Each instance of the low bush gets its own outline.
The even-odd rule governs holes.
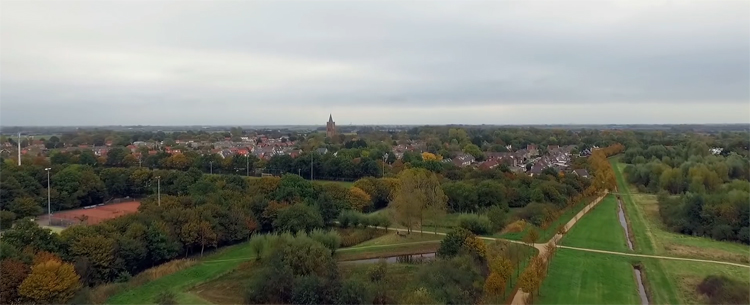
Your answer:
[[[327,231],[320,229],[314,229],[309,235],[310,238],[321,243],[333,253],[338,249],[341,243],[341,238],[339,234],[335,231]]]
[[[387,228],[391,225],[391,222],[389,218],[384,215],[380,214],[375,214],[367,217],[368,218],[368,222],[370,226],[377,226]]]
[[[521,232],[526,228],[527,224],[526,220],[521,219],[513,222],[506,226],[505,231],[509,233],[512,233]]]
[[[475,234],[486,234],[492,231],[492,224],[487,216],[483,215],[469,214],[461,214],[458,218],[459,227],[466,229],[470,231]]]
[[[78,302],[74,302],[73,304],[84,304],[88,303],[93,304],[105,304],[108,299],[113,296],[123,291],[127,288],[125,284],[108,283],[108,284],[100,285],[90,289],[87,296],[88,298],[87,302],[83,300],[79,300]]]
[[[339,234],[341,238],[340,247],[350,247],[361,243],[371,239],[376,238],[387,233],[383,230],[371,228],[367,228],[365,229],[345,229],[339,230]]]
[[[166,290],[168,291],[163,291],[159,294],[156,296],[155,303],[161,305],[172,305],[177,304],[176,298],[176,294],[174,292],[170,291]]]
[[[502,207],[498,206],[492,206],[487,212],[486,214],[490,221],[492,226],[491,231],[496,232],[502,229],[506,225],[507,219],[507,213]]]
[[[697,290],[702,294],[706,295],[709,299],[709,304],[750,304],[750,287],[747,283],[743,283],[723,276],[709,275],[698,285]]]
[[[544,223],[554,219],[554,215],[558,208],[551,204],[541,203],[534,202],[529,204],[519,212],[518,216],[523,219],[537,226],[541,227]]]
[[[146,270],[133,277],[129,282],[128,285],[132,287],[139,286],[164,276],[172,274],[184,269],[188,268],[196,264],[196,261],[191,259],[177,259]]]

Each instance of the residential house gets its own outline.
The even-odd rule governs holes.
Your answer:
[[[482,162],[479,164],[479,168],[487,170],[496,168],[500,163],[499,163],[498,159],[489,159],[489,160]]]
[[[573,170],[573,173],[578,176],[584,178],[589,178],[589,174],[586,169],[577,169]]]
[[[529,172],[531,176],[540,175],[544,169],[548,167],[545,163],[540,161],[541,162],[536,162],[531,168]]]
[[[528,144],[526,148],[526,150],[530,156],[532,156],[539,155],[538,148],[536,144]]]
[[[475,159],[472,155],[464,153],[459,153],[456,157],[452,159],[453,162],[456,166],[463,167],[471,165],[475,160]]]
[[[108,155],[107,154],[109,149],[106,147],[95,147],[92,149],[95,155],[100,157]]]
[[[326,154],[328,153],[328,149],[324,147],[323,147],[316,149],[316,152],[319,154]]]

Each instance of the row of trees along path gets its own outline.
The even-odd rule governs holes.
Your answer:
[[[550,244],[552,248],[557,247],[556,243],[564,236],[559,232],[545,243],[532,243],[531,245],[538,250],[537,257],[541,259],[546,263],[550,249]],[[586,206],[573,217],[564,227],[564,232],[566,232],[582,217],[596,206],[609,192],[605,191],[598,197]],[[527,304],[527,299],[530,294],[518,288],[511,302],[512,305],[523,305]],[[529,245],[529,243],[521,241],[490,237],[482,236],[476,236],[479,238],[485,240],[501,241],[519,244]],[[446,233],[438,232],[424,231],[423,233],[439,235],[447,235]],[[394,228],[390,229],[401,232],[408,232],[408,229]],[[384,227],[374,227],[381,229],[387,229]]]
[[[606,190],[604,193],[587,205],[572,218],[569,222],[565,224],[563,232],[556,233],[547,243],[534,243],[533,245],[538,251],[537,257],[541,258],[546,264],[548,257],[548,244],[555,248],[562,237],[564,232],[568,232],[578,220],[595,207],[608,193]],[[511,302],[512,305],[526,305],[530,295],[530,292],[524,292],[521,288],[517,289]],[[504,241],[517,242],[517,241],[504,240]]]

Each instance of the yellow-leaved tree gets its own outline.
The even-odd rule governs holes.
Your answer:
[[[347,198],[351,208],[357,211],[363,211],[365,207],[372,205],[371,195],[369,195],[363,190],[357,187],[351,187],[347,195]]]
[[[442,156],[433,154],[429,152],[423,152],[421,155],[423,160],[426,161],[437,161],[442,160]]]
[[[502,276],[495,272],[491,272],[487,278],[484,285],[484,290],[487,295],[492,296],[497,296],[502,294],[505,288],[506,284],[505,279],[502,278]]]
[[[24,280],[19,287],[19,294],[26,298],[33,300],[36,303],[49,303],[60,304],[65,303],[72,298],[81,286],[79,278],[74,269],[73,265],[56,260],[49,260],[33,266],[29,275]]]

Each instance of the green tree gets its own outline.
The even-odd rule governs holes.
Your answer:
[[[499,231],[505,227],[508,218],[507,213],[504,209],[499,206],[493,206],[487,211],[487,215],[492,225],[492,231],[495,232]]]
[[[393,203],[400,223],[407,227],[410,231],[416,225],[422,225],[425,212],[430,209],[441,210],[445,210],[447,200],[447,196],[443,193],[436,175],[432,172],[422,169],[409,169],[402,171],[399,175],[400,184],[396,193],[396,197]]]
[[[210,224],[206,221],[202,221],[198,227],[198,242],[201,247],[201,256],[203,256],[204,249],[206,245],[213,246],[215,247],[217,244],[217,235],[212,228]]]
[[[477,203],[480,208],[485,208],[495,206],[499,206],[506,210],[508,209],[508,204],[505,197],[506,197],[505,192],[506,192],[505,187],[501,184],[490,180],[486,180],[479,183],[476,188],[477,194]]]
[[[430,293],[438,302],[448,304],[476,304],[481,296],[484,284],[484,279],[476,262],[473,258],[466,256],[459,256],[454,258],[445,260],[438,260],[426,266],[420,271],[418,276]]]
[[[353,279],[348,279],[343,282],[337,297],[336,305],[364,304],[368,301],[372,298],[368,295],[368,289],[366,285],[360,281]]]
[[[107,194],[105,185],[90,167],[78,165],[71,165],[56,174],[52,178],[52,187],[57,190],[60,195],[60,203],[63,208],[72,208],[102,203]]]
[[[273,227],[280,231],[287,231],[291,232],[304,231],[309,232],[317,228],[322,228],[324,224],[323,219],[316,209],[304,204],[295,204],[280,211],[277,218],[273,222]]]
[[[0,210],[0,230],[4,230],[9,229],[11,228],[16,218],[16,214],[12,212],[4,210]]]
[[[30,245],[33,249],[53,252],[57,252],[61,247],[59,238],[57,234],[52,234],[50,229],[41,228],[36,222],[27,219],[23,219],[16,222],[16,225],[12,228],[3,232],[2,241],[7,243],[17,249],[23,249]]]
[[[93,281],[96,283],[105,283],[112,279],[116,274],[116,270],[114,265],[115,259],[114,255],[116,243],[116,240],[100,235],[86,236],[81,238],[70,246],[70,251],[73,256],[78,257],[85,257],[92,264],[94,271]]]
[[[124,160],[125,156],[129,154],[129,151],[125,150],[127,149],[123,147],[114,147],[110,149],[109,149],[107,153],[107,158],[106,165],[111,166],[121,166],[123,165],[122,161]]]
[[[312,197],[313,193],[314,193],[312,183],[299,176],[291,174],[285,174],[281,179],[277,188],[274,192],[273,196],[275,200],[290,202],[302,200],[302,199]]]
[[[465,229],[461,228],[456,228],[449,232],[446,236],[441,242],[440,246],[437,252],[437,256],[445,258],[450,258],[456,256],[460,251],[464,244],[465,240],[473,235],[472,233]]]
[[[472,155],[475,159],[479,160],[483,160],[484,159],[484,155],[482,151],[477,145],[473,144],[469,144],[464,147],[463,151],[468,154]]]

